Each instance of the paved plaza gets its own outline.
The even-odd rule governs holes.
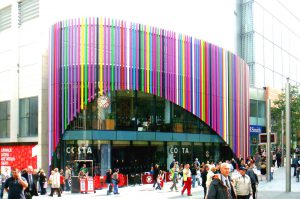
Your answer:
[[[119,189],[120,195],[106,195],[106,189],[101,190],[97,190],[96,193],[80,194],[72,194],[69,192],[65,192],[62,194],[62,198],[108,198],[120,198],[129,199],[138,198],[142,199],[151,198],[198,198],[203,199],[203,190],[201,186],[199,188],[198,186],[192,189],[192,195],[194,196],[189,197],[185,195],[181,196],[180,192],[170,192],[170,189],[171,183],[166,183],[164,189],[157,191],[153,190],[152,185],[130,186]],[[274,180],[268,183],[266,182],[265,178],[261,178],[264,180],[260,182],[258,188],[258,198],[261,199],[300,199],[300,182],[296,182],[295,177],[292,177],[292,193],[285,193],[285,168],[280,168],[275,171],[274,176]],[[46,195],[44,196],[40,196],[37,198],[50,198]],[[259,175],[259,181],[261,179]],[[57,197],[56,195],[53,197]]]

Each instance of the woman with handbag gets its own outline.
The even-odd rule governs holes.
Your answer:
[[[45,195],[46,193],[47,184],[47,180],[46,176],[44,172],[44,170],[40,170],[39,177],[39,182],[41,190],[41,195]]]

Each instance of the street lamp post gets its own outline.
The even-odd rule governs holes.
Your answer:
[[[270,119],[271,121],[270,112],[271,101],[269,98],[267,101],[267,114],[266,112],[267,116],[267,141],[266,150],[267,166],[267,181],[270,182],[270,178],[271,164],[270,166],[271,162],[271,150],[270,133],[271,131],[270,122],[271,124]]]
[[[281,141],[281,165],[283,168],[284,164],[284,112],[282,109],[281,116],[281,122],[282,130],[281,134],[282,132],[281,138],[282,136]]]
[[[291,160],[290,162],[291,156],[291,149],[290,144],[291,146],[290,133],[290,89],[289,78],[287,78],[286,89],[286,127],[286,192],[291,192]]]

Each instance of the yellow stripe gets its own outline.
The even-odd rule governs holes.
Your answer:
[[[80,34],[81,38],[81,46],[80,44],[81,50],[80,60],[81,68],[81,109],[85,108],[84,107],[83,105],[84,105],[83,101],[84,97],[84,69],[83,65],[84,57],[84,20],[82,17],[80,28],[81,36]]]
[[[102,95],[103,93],[103,28],[102,17],[100,20],[99,31],[99,35],[100,33],[99,38],[99,67],[100,65],[99,74],[99,91],[100,93],[98,94]]]

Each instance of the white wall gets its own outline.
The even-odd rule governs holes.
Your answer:
[[[47,93],[47,52],[49,44],[49,27],[56,22],[66,19],[82,17],[107,17],[131,22],[135,22],[166,29],[192,36],[215,44],[236,53],[238,52],[238,45],[239,31],[236,7],[238,0],[147,0],[147,1],[135,0],[40,0],[40,17],[24,23],[21,27],[18,27],[18,14],[17,4],[18,0],[0,0],[0,9],[13,4],[12,21],[12,28],[0,32],[0,101],[10,100],[11,104],[11,135],[10,139],[1,139],[0,143],[9,142],[37,142],[39,146],[38,167],[47,168],[47,132],[48,128]],[[37,138],[18,138],[19,124],[19,99],[33,96],[38,96],[39,102],[39,119],[38,126],[39,132]]]
[[[125,0],[57,0],[50,1],[44,0],[42,5],[43,21],[47,26],[61,20],[65,19],[83,17],[108,17],[116,19],[125,20],[129,22],[135,22],[167,29],[172,30],[179,33],[183,33],[213,43],[231,51],[237,54],[237,31],[240,31],[237,27],[237,17],[235,13],[237,5],[237,0]]]

